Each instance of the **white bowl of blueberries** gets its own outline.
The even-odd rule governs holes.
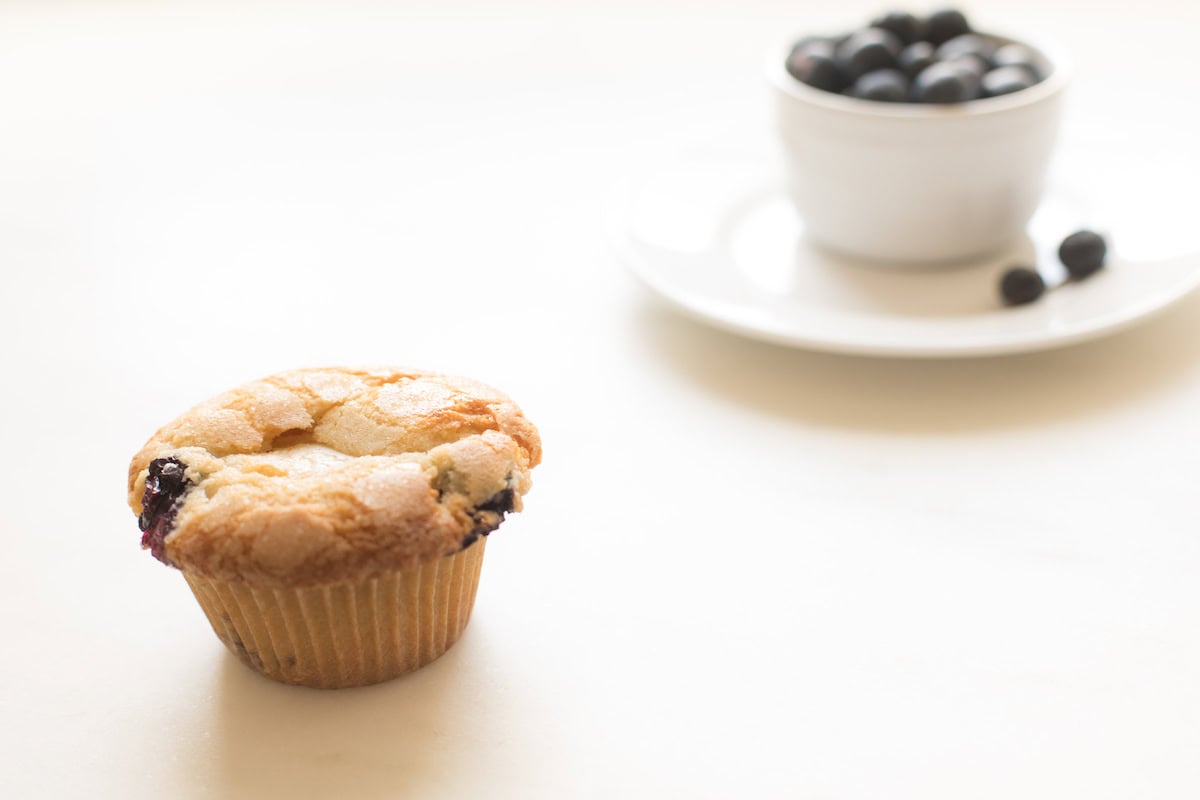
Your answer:
[[[1055,144],[1068,70],[1061,55],[1027,40],[974,30],[962,12],[946,8],[923,17],[896,11],[877,18],[868,26],[839,36],[810,36],[790,41],[770,55],[767,74],[775,90],[777,122],[786,164],[788,187],[810,241],[838,252],[885,265],[955,265],[1000,251],[1021,238],[1041,198],[1045,174]]]

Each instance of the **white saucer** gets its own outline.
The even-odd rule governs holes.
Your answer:
[[[805,241],[799,221],[770,163],[714,155],[690,159],[623,190],[614,210],[613,236],[619,250],[643,284],[688,314],[718,327],[767,341],[816,350],[893,357],[965,357],[1033,351],[1067,345],[1118,331],[1159,312],[1200,286],[1200,258],[1189,241],[1167,241],[1190,232],[1186,221],[1164,218],[1159,203],[1147,203],[1136,187],[1111,187],[1098,199],[1095,188],[1072,192],[1061,178],[1055,180],[1030,227],[1029,239],[988,260],[952,268],[897,268],[872,265],[824,251]],[[1007,266],[1032,263],[1035,253],[1044,273],[1059,275],[1055,250],[1064,235],[1082,227],[1102,230],[1111,241],[1107,267],[1084,282],[1063,285],[1029,306],[1003,308],[996,291],[999,277]]]

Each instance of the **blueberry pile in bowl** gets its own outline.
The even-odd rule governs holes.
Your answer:
[[[1021,43],[974,31],[963,13],[954,9],[943,9],[922,17],[896,10],[876,18],[870,25],[839,37],[806,37],[795,44],[787,58],[786,69],[793,78],[816,89],[872,101],[894,103],[951,104],[1015,93],[1033,87],[1045,77],[1043,61],[1035,49]]]

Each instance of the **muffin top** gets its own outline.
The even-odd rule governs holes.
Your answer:
[[[143,545],[163,562],[204,576],[265,586],[316,585],[406,569],[458,552],[497,527],[507,512],[521,509],[521,497],[530,489],[529,471],[540,462],[541,448],[537,430],[507,396],[479,382],[416,370],[327,368],[288,371],[234,389],[197,406],[158,431],[134,457],[129,468],[128,501],[143,530]]]

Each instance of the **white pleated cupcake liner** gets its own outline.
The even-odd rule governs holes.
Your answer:
[[[412,671],[440,657],[458,639],[468,623],[474,603],[486,541],[482,536],[475,544],[454,555],[409,570],[383,574],[368,579],[311,587],[287,588],[249,586],[239,582],[215,580],[187,572],[183,573],[218,637],[245,663],[273,680],[317,688],[342,688],[379,683]]]

